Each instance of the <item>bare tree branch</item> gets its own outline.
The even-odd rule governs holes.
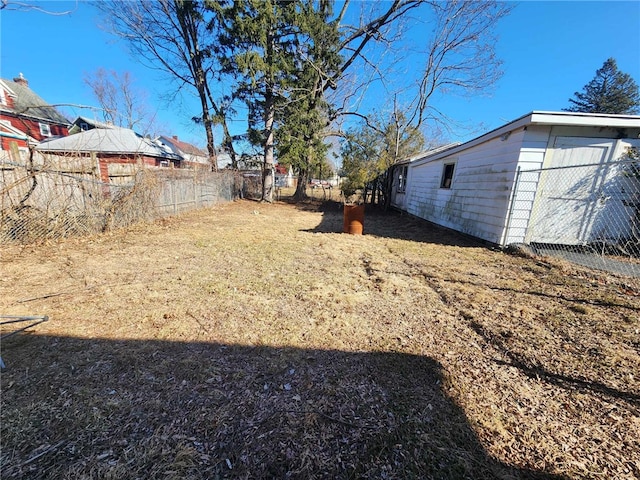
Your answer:
[[[0,11],[5,9],[8,11],[14,10],[15,11],[37,11],[48,15],[59,16],[70,14],[76,11],[78,7],[78,0],[76,0],[75,4],[75,8],[71,10],[61,11],[53,11],[47,10],[32,4],[28,2],[18,2],[10,0],[0,0]]]
[[[116,0],[98,2],[96,6],[107,15],[108,28],[113,33],[127,41],[133,54],[147,66],[163,71],[181,84],[179,88],[189,84],[197,93],[201,108],[201,122],[204,126],[207,137],[207,147],[213,169],[217,168],[216,155],[213,133],[213,123],[223,124],[224,136],[223,142],[234,158],[232,141],[226,124],[225,109],[214,98],[209,84],[216,69],[213,64],[214,58],[209,51],[209,46],[204,42],[208,37],[207,27],[210,21],[205,17],[206,11],[203,3],[180,0],[139,0],[124,2]]]

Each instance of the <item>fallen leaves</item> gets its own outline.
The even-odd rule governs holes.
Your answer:
[[[631,291],[631,281],[493,251],[448,231],[407,217],[368,212],[363,238],[340,234],[343,222],[338,210],[239,202],[120,232],[24,250],[3,247],[3,278],[0,284],[0,308],[6,313],[24,314],[27,307],[49,314],[52,319],[31,333],[3,342],[3,358],[9,367],[2,375],[2,478],[517,478],[563,476],[574,478],[634,478],[640,476],[640,401],[639,300]]]

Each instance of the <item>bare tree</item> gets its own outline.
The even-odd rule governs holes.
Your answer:
[[[502,2],[458,0],[439,1],[415,0],[395,0],[384,12],[378,12],[370,5],[361,4],[361,11],[358,26],[344,23],[349,2],[345,2],[340,19],[343,23],[341,27],[344,37],[342,52],[348,55],[341,71],[340,107],[336,109],[336,116],[347,115],[364,116],[366,112],[356,110],[370,85],[377,81],[383,85],[387,95],[384,101],[390,111],[402,110],[405,114],[406,126],[421,127],[426,120],[447,121],[446,117],[433,105],[432,100],[435,94],[459,94],[466,95],[486,93],[502,74],[500,61],[495,54],[495,28],[498,22],[509,13],[512,7]],[[418,28],[421,32],[420,36],[412,35]]]
[[[150,67],[158,69],[168,74],[179,83],[179,89],[186,85],[192,87],[197,94],[201,108],[200,118],[206,133],[208,151],[212,168],[217,169],[216,154],[213,131],[213,126],[218,123],[223,127],[223,145],[230,154],[235,168],[236,158],[231,136],[226,121],[226,105],[214,97],[209,82],[215,74],[214,58],[207,43],[207,27],[210,19],[202,2],[182,0],[135,0],[124,2],[117,0],[110,0],[94,4],[104,13],[111,31],[127,41],[133,53]]]
[[[390,2],[353,2],[346,0],[330,23],[337,25],[340,38],[337,48],[342,60],[338,68],[326,71],[320,63],[313,64],[317,71],[317,85],[309,89],[316,98],[311,104],[320,105],[324,102],[331,105],[324,134],[335,135],[346,116],[356,116],[371,127],[375,126],[369,117],[374,112],[362,109],[371,85],[381,84],[385,93],[375,104],[375,110],[381,112],[386,109],[394,120],[397,133],[410,132],[429,121],[444,123],[449,119],[431,102],[435,94],[472,93],[484,92],[500,77],[500,62],[495,55],[493,30],[499,20],[509,12],[511,7],[496,1],[433,0],[394,0]],[[306,182],[298,182],[296,198],[305,197]],[[420,35],[414,35],[417,29],[421,30]]]
[[[78,0],[76,0],[75,4],[75,8],[71,10],[57,11],[45,9],[37,5],[32,2],[26,2],[11,0],[0,0],[0,10],[4,10],[25,11],[35,11],[43,13],[50,15],[58,16],[65,15],[72,13],[77,9]]]
[[[134,86],[134,80],[131,74],[126,71],[120,74],[116,71],[100,68],[91,74],[85,74],[84,83],[90,87],[101,108],[104,121],[115,125],[132,129],[136,127],[141,128],[143,133],[152,132],[154,122],[147,106],[148,92]]]
[[[422,72],[419,87],[411,104],[412,115],[408,123],[421,126],[431,108],[430,101],[435,93],[460,94],[468,95],[485,93],[502,75],[501,67],[502,63],[495,54],[496,37],[493,33],[498,21],[509,13],[512,7],[500,2],[483,1],[450,0],[446,2],[436,2],[432,3],[433,21],[433,33],[424,56]]]

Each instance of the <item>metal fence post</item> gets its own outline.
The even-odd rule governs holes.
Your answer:
[[[519,185],[521,173],[521,168],[522,167],[518,166],[512,191],[511,196],[505,229],[503,237],[501,241],[502,246],[507,246],[504,244],[508,241],[510,231],[513,213],[516,199],[518,192]]]

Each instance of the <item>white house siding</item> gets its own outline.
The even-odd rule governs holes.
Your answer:
[[[409,213],[433,222],[494,243],[501,243],[510,201],[511,191],[521,150],[527,131],[521,128],[506,137],[494,138],[475,146],[433,161],[415,162],[409,169],[406,208]],[[451,189],[440,188],[440,184],[444,165],[452,162],[456,163]]]
[[[551,127],[547,126],[527,126],[521,146],[516,169],[521,170],[517,178],[517,187],[513,190],[503,235],[499,244],[504,245],[523,242],[527,232],[531,212],[535,200],[540,174],[539,170],[543,164],[550,137]]]
[[[565,180],[572,169],[545,171],[566,164],[602,163],[617,160],[629,145],[637,145],[640,137],[640,117],[627,116],[574,114],[555,112],[533,112],[465,144],[440,153],[432,153],[423,158],[410,161],[405,194],[392,190],[392,205],[424,219],[500,245],[521,242],[549,241],[573,222],[580,226],[573,229],[572,240],[554,239],[554,243],[583,243],[596,237],[613,241],[628,236],[634,210],[628,206],[636,202],[626,193],[636,186],[623,185],[624,175],[614,168],[587,171],[573,181]],[[444,165],[453,161],[456,165],[451,188],[440,188]],[[538,228],[540,203],[557,201],[554,215],[547,213],[546,224]],[[545,188],[563,183],[568,183],[568,190],[557,198],[545,192]],[[608,221],[610,217],[620,218],[618,225],[612,227]]]

